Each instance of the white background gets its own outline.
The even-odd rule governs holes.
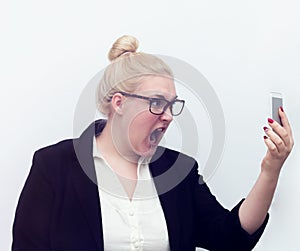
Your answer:
[[[247,194],[259,172],[260,162],[266,151],[262,137],[269,109],[268,92],[273,91],[281,91],[285,95],[284,106],[294,130],[295,146],[291,155],[284,166],[274,201],[270,210],[271,218],[264,234],[255,250],[260,251],[288,250],[293,251],[300,250],[299,236],[300,232],[299,167],[300,163],[298,142],[300,138],[299,132],[300,50],[300,28],[299,1],[286,0],[218,1],[163,1],[159,0],[145,1],[136,0],[120,1],[81,1],[61,0],[45,1],[29,0],[25,1],[3,0],[0,3],[0,25],[1,29],[0,50],[0,82],[1,86],[0,99],[1,124],[0,191],[0,250],[9,250],[11,245],[11,229],[18,198],[30,168],[33,152],[39,148],[73,136],[73,117],[79,95],[90,79],[108,64],[107,53],[114,40],[124,34],[131,34],[139,38],[141,51],[157,54],[169,55],[184,60],[198,69],[208,80],[215,90],[222,104],[226,121],[226,145],[222,160],[215,174],[208,182],[213,192],[224,206],[230,208]]]

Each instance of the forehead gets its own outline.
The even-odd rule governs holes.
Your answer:
[[[138,88],[134,91],[142,94],[153,95],[162,95],[166,98],[172,98],[176,96],[176,91],[173,79],[169,77],[159,76],[149,76],[142,78],[138,87]]]

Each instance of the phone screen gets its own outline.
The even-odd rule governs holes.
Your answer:
[[[271,111],[272,109],[271,113],[272,119],[276,121],[280,124],[282,125],[282,124],[281,120],[279,116],[278,110],[282,105],[283,107],[283,101],[282,94],[280,93],[276,93],[272,92],[271,95]]]

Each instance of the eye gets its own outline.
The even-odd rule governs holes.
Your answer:
[[[163,107],[166,105],[166,101],[161,99],[153,99],[151,103],[152,105],[152,107],[162,108]]]

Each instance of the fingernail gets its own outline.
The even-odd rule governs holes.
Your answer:
[[[272,124],[274,121],[273,119],[269,118],[268,117],[268,122]]]
[[[284,112],[283,108],[284,107],[280,106],[281,111]]]
[[[269,138],[267,136],[263,136],[265,140],[266,139]]]
[[[263,127],[264,131],[267,131],[268,129],[269,128],[265,126]]]

